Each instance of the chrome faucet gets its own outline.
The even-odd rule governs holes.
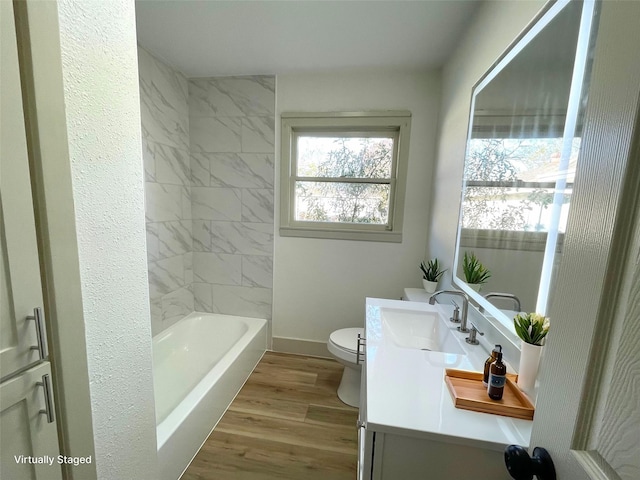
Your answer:
[[[502,298],[509,299],[513,300],[515,309],[517,312],[521,312],[521,303],[519,299],[515,294],[496,292],[492,292],[485,295],[484,296],[485,299],[496,298]],[[480,307],[479,310],[481,313],[484,312],[484,308]]]
[[[467,333],[470,331],[467,327],[468,304],[469,300],[468,297],[464,292],[455,290],[442,290],[434,293],[429,299],[429,304],[433,305],[436,301],[436,297],[442,294],[458,295],[462,297],[463,302],[461,315],[460,324],[457,328],[460,332]]]

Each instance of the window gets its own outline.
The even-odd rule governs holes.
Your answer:
[[[411,116],[410,112],[364,113],[286,113],[282,114],[281,145],[281,206],[280,235],[292,236],[397,242],[402,242],[402,224]]]

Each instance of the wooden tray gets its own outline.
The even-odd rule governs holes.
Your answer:
[[[511,378],[516,377],[508,374],[504,390],[503,398],[499,400],[491,400],[487,394],[487,388],[482,383],[483,374],[479,372],[474,372],[452,369],[445,369],[445,380],[454,401],[454,405],[458,408],[512,417],[529,420],[533,419],[535,408],[527,397],[515,384]]]

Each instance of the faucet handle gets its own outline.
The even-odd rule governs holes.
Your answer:
[[[451,302],[454,306],[452,317],[450,317],[450,321],[454,323],[460,323],[460,309],[458,305],[452,300]]]
[[[476,335],[478,334],[482,336],[484,335],[484,332],[480,332],[477,327],[473,322],[469,322],[471,323],[471,327],[469,335],[465,340],[468,344],[474,345],[478,345],[479,341],[477,340]]]

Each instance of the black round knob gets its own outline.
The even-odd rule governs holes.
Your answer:
[[[534,475],[540,480],[556,480],[555,468],[552,460],[549,454],[544,448],[538,447],[534,448],[533,453],[533,457],[530,457],[526,450],[522,447],[517,445],[510,445],[505,450],[505,463],[510,476],[516,480],[532,480]]]

